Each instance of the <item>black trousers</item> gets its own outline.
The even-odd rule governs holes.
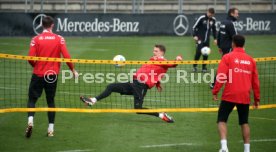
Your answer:
[[[141,83],[136,80],[133,80],[133,83],[128,82],[126,83],[117,83],[109,84],[103,92],[98,96],[96,96],[96,98],[98,101],[107,97],[113,92],[119,93],[122,95],[132,95],[134,98],[134,108],[137,109],[146,109],[148,108],[144,108],[143,105],[144,98],[147,92],[148,88],[149,87],[145,84]],[[144,114],[156,116],[158,117],[159,115],[159,113],[136,113],[139,114]]]
[[[55,106],[54,99],[56,91],[57,83],[57,75],[51,75],[45,79],[43,78],[45,77],[38,77],[37,75],[33,74],[31,80],[29,88],[29,98],[27,106],[29,108],[35,108],[35,105],[39,97],[40,97],[44,88],[45,91],[48,108],[54,108]],[[48,112],[48,119],[49,123],[54,123],[55,119],[55,112]],[[34,116],[35,113],[33,112],[28,112],[28,116]],[[50,81],[52,80],[56,80],[54,82]]]
[[[220,50],[222,51],[222,57],[227,54],[231,52],[232,48],[224,48]],[[211,85],[215,86],[216,78],[217,73],[214,78],[213,84]]]
[[[223,56],[226,54],[230,53],[232,50],[232,48],[221,48],[222,53],[222,57]]]
[[[208,55],[202,55],[201,50],[203,47],[208,46],[209,48],[209,44],[207,43],[203,43],[199,44],[196,44],[196,53],[194,59],[194,60],[198,61],[196,60],[199,60],[201,55],[203,56],[203,60],[208,60]],[[206,66],[206,64],[203,64],[202,67],[202,69],[207,69]],[[194,68],[197,67],[197,64],[194,64],[193,66]]]

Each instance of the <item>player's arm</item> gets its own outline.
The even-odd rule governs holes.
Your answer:
[[[156,87],[159,93],[160,91],[161,93],[162,89],[161,82],[159,80],[156,84]]]
[[[217,19],[213,18],[214,24],[213,22],[212,28],[212,32],[214,40],[214,43],[217,44],[217,33],[216,24],[216,20]]]
[[[258,107],[260,100],[260,84],[258,76],[258,72],[257,70],[256,63],[257,62],[253,61],[253,65],[252,80],[252,87],[254,94],[254,104],[255,108],[259,108]]]
[[[221,41],[220,43],[221,37],[221,29],[219,27],[219,30],[217,34],[217,44],[218,48],[222,48],[220,47]]]
[[[174,68],[179,64],[155,64],[161,66],[165,68]],[[176,55],[176,60],[174,61],[182,61],[182,55],[178,55],[177,57]],[[159,61],[166,61],[166,59],[162,58],[163,59],[158,58],[154,60]]]
[[[216,82],[214,87],[212,91],[213,96],[214,100],[218,100],[217,95],[223,85],[228,79],[229,65],[227,64],[227,60],[226,56],[224,56],[219,64],[219,65],[216,78]]]
[[[32,38],[30,45],[30,48],[28,56],[36,56],[37,46],[35,39],[36,38]],[[29,64],[33,67],[35,66],[36,61],[32,60],[28,60]]]
[[[198,41],[198,35],[197,37],[198,33],[198,29],[201,23],[201,21],[202,17],[199,17],[195,23],[193,27],[193,37],[195,41]]]
[[[60,37],[61,52],[63,57],[68,59],[72,58],[71,57],[68,51],[66,46],[65,39],[62,37]],[[78,77],[78,73],[77,72],[74,68],[74,67],[73,63],[69,62],[66,62],[66,63],[69,68],[73,73],[75,77]]]
[[[232,39],[233,36],[238,34],[233,22],[230,22],[230,24],[228,24],[228,28],[227,28],[229,35],[230,38]]]

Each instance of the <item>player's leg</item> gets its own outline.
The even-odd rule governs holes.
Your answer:
[[[143,104],[144,98],[147,92],[148,87],[144,84],[137,82],[139,81],[134,81],[132,85],[134,100],[134,108],[137,109],[149,109],[144,107],[143,108]],[[174,122],[174,120],[167,114],[163,112],[161,113],[154,112],[154,113],[139,112],[136,114],[142,114],[149,115],[153,116],[158,117],[167,122],[170,123]]]
[[[249,104],[238,104],[237,107],[237,109],[239,117],[239,125],[241,126],[241,130],[243,138],[244,144],[244,152],[250,152],[250,128],[248,123],[249,109]]]
[[[134,108],[137,109],[147,109],[149,108],[144,108],[143,105],[144,98],[146,94],[147,90],[147,87],[145,86],[142,85],[144,84],[135,84],[138,82],[134,82],[134,84],[132,84],[132,88],[134,99]],[[150,115],[158,117],[159,115],[159,113],[145,113],[139,112],[136,114],[143,114]]]
[[[205,73],[207,72],[207,65],[206,64],[202,64],[202,72]],[[209,41],[205,42],[202,46],[200,50],[204,47],[206,46],[209,47]],[[204,61],[208,60],[208,55],[201,55],[203,56],[203,60],[206,60]],[[201,54],[201,51],[200,52]]]
[[[232,50],[232,48],[223,48],[222,51],[222,57],[227,54],[231,52]]]
[[[196,61],[200,59],[201,54],[201,50],[202,46],[201,44],[196,44],[196,51],[195,55],[194,60],[196,60]],[[193,67],[193,72],[197,72],[197,64],[194,64]]]
[[[205,73],[207,72],[207,64],[203,64],[202,67],[202,72]],[[208,60],[208,55],[203,55],[203,60]]]
[[[90,105],[90,106],[94,104],[98,101],[103,99],[109,96],[114,92],[119,93],[123,95],[130,95],[132,94],[131,89],[132,89],[130,85],[130,83],[111,83],[113,84],[109,84],[103,92],[97,96],[92,98],[88,98],[83,96],[80,97],[81,100],[88,105]]]
[[[37,76],[38,75],[33,74],[31,80],[29,87],[29,91],[28,96],[29,96],[27,106],[29,108],[35,108],[35,105],[39,97],[41,96],[43,88],[43,76],[42,78]],[[34,119],[35,112],[28,112],[28,126],[26,130],[25,136],[28,138],[31,137],[33,125],[34,125],[33,119]]]
[[[55,102],[54,100],[56,91],[57,83],[57,75],[52,75],[50,76],[51,80],[56,80],[56,81],[52,83],[47,83],[49,82],[44,81],[44,86],[47,102],[48,107],[51,108],[55,108]],[[53,111],[49,111],[48,114],[48,120],[49,124],[48,129],[47,136],[52,137],[50,136],[54,136],[54,128],[55,116],[55,112]]]
[[[217,122],[218,128],[219,133],[221,141],[221,147],[220,151],[228,151],[227,142],[227,121],[229,116],[233,109],[235,105],[234,103],[229,102],[225,101],[221,101],[220,106],[218,112]]]
[[[222,53],[222,58],[225,54],[229,54],[227,53],[231,52],[231,48],[225,48],[227,49],[223,48],[225,49],[221,49]],[[216,81],[216,74],[213,80],[213,83],[210,84],[210,88],[213,89],[215,85]]]

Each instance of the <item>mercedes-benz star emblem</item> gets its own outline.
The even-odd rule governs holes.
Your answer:
[[[41,33],[43,29],[42,25],[42,21],[43,17],[47,16],[44,14],[40,14],[36,16],[33,21],[33,29],[34,31],[37,35]]]
[[[189,27],[189,23],[187,17],[183,15],[178,15],[174,20],[173,25],[174,27],[174,31],[176,35],[181,36],[185,35],[187,32]]]

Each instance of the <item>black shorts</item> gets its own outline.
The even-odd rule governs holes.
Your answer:
[[[29,88],[29,98],[39,98],[41,95],[44,88],[47,99],[48,98],[54,98],[56,92],[57,82],[57,75],[49,75],[49,80],[45,79],[44,78],[44,77],[38,77],[37,75],[33,74],[31,80]],[[56,80],[52,82],[51,81],[51,80]]]
[[[235,106],[237,107],[238,114],[239,118],[239,125],[247,124],[248,123],[249,109],[249,104],[238,104],[231,102],[225,101],[221,101],[220,106],[218,112],[217,124],[219,122],[227,122],[229,116]]]

